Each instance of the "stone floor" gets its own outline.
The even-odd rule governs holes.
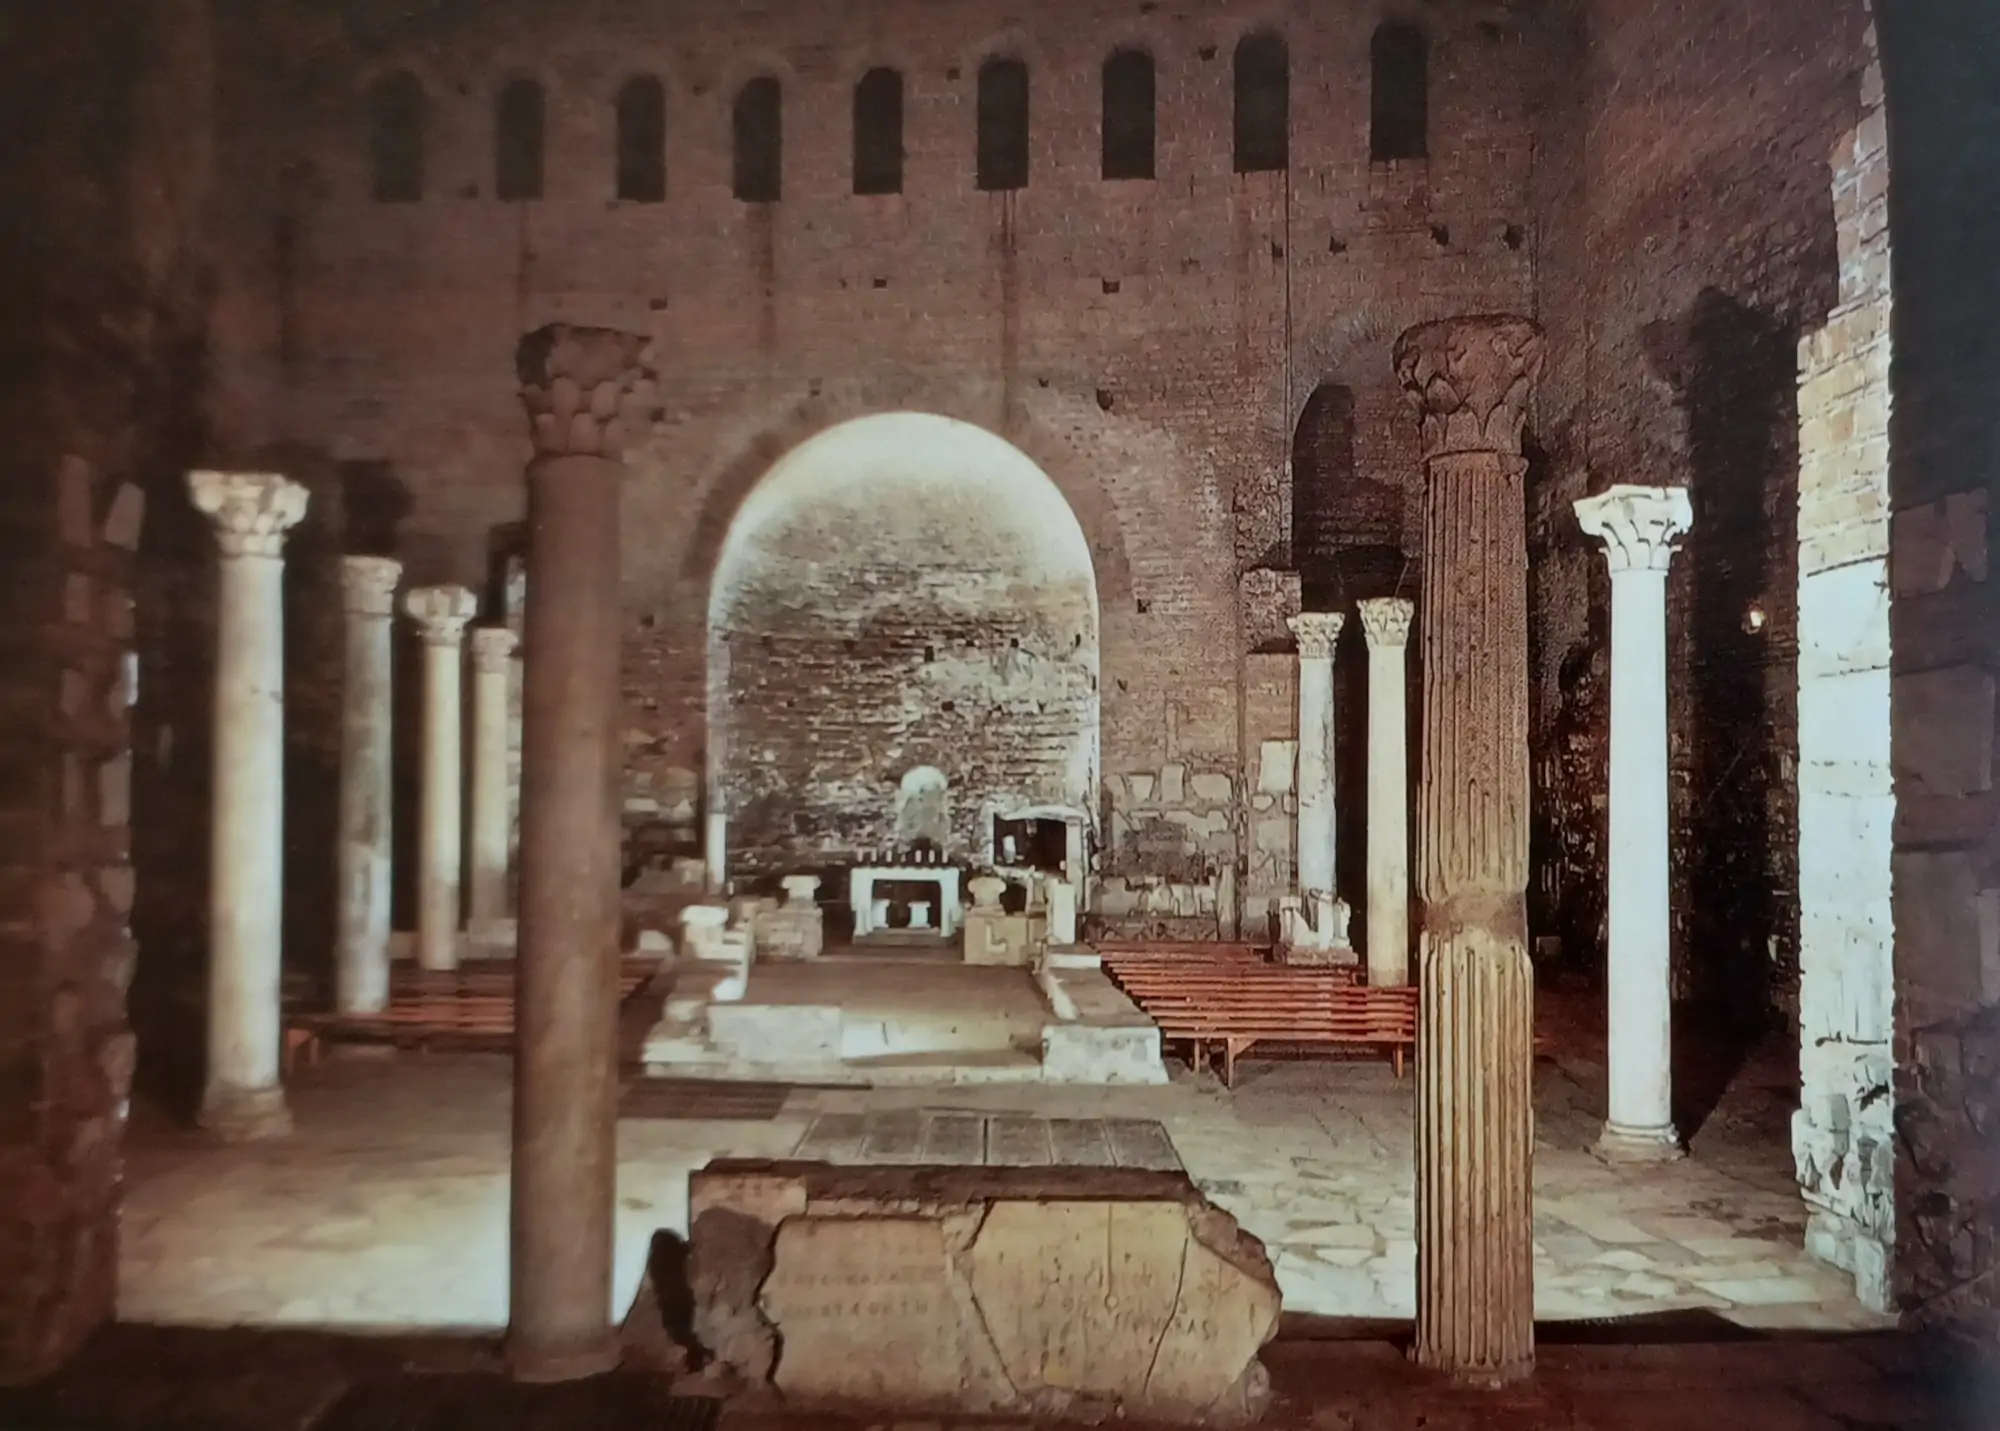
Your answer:
[[[330,1060],[299,1073],[292,1095],[300,1132],[282,1145],[219,1148],[141,1111],[130,1140],[121,1275],[121,1317],[145,1323],[391,1329],[492,1329],[505,1323],[509,1065],[500,1056],[411,1056]],[[1408,1319],[1413,1313],[1411,1085],[1376,1061],[1247,1062],[1233,1092],[1180,1072],[1169,1086],[1088,1089],[1027,1084],[943,1088],[796,1089],[769,1121],[628,1120],[621,1124],[616,1310],[629,1306],[653,1231],[685,1228],[687,1173],[716,1155],[789,1155],[820,1117],[922,1109],[1048,1118],[1157,1120],[1195,1181],[1269,1245],[1290,1313],[1351,1319]],[[1882,1324],[1854,1301],[1843,1277],[1802,1255],[1803,1212],[1792,1184],[1784,1125],[1793,1094],[1781,1041],[1734,1071],[1696,1133],[1691,1158],[1668,1166],[1608,1168],[1587,1151],[1601,1117],[1602,1068],[1585,1054],[1539,1061],[1537,1081],[1537,1312],[1550,1322],[1694,1312],[1736,1327],[1845,1330]]]

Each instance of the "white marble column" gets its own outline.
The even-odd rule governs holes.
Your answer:
[[[207,1064],[200,1123],[233,1142],[280,1136],[292,1128],[280,1078],[284,719],[282,548],[286,533],[306,513],[307,489],[278,474],[194,471],[187,478],[193,504],[215,523],[221,555],[218,586],[212,781]]]
[[[398,561],[380,556],[347,556],[342,559],[346,643],[340,783],[336,965],[336,1009],[342,1013],[376,1013],[387,1007],[390,989],[392,782],[392,626],[395,590],[402,572]]]
[[[461,659],[464,630],[476,611],[475,594],[460,585],[412,589],[406,597],[406,612],[420,624],[424,643],[424,711],[419,832],[417,957],[421,969],[448,970],[457,968],[463,853],[461,793],[463,779],[462,760]]]
[[[1681,1156],[1671,1113],[1671,1023],[1669,809],[1666,632],[1666,580],[1671,554],[1692,521],[1687,489],[1622,484],[1574,504],[1583,531],[1604,541],[1612,583],[1608,874],[1608,1119],[1598,1147],[1609,1158],[1667,1159]]]
[[[710,894],[718,894],[727,890],[727,815],[719,811],[711,811],[706,816],[704,830],[704,856],[706,871],[706,891]]]
[[[517,636],[507,628],[484,628],[472,634],[473,687],[470,833],[470,928],[474,941],[512,944],[506,929],[509,912],[508,885],[510,842],[509,735],[509,689]]]
[[[1333,747],[1335,720],[1332,659],[1335,643],[1346,619],[1342,613],[1303,613],[1287,621],[1297,639],[1299,659],[1299,721],[1297,765],[1297,864],[1300,893],[1331,892],[1335,889],[1336,804]]]
[[[1370,986],[1402,985],[1410,983],[1409,908],[1409,793],[1406,651],[1415,605],[1404,598],[1375,598],[1357,603],[1369,654],[1367,752],[1367,972]]]

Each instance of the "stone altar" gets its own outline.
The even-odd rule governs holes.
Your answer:
[[[1282,1300],[1262,1244],[1202,1197],[1184,1175],[1123,1169],[836,1167],[822,1164],[718,1161],[691,1177],[689,1270],[696,1337],[723,1367],[795,1404],[914,1414],[1111,1415],[1196,1425],[1242,1425],[1256,1420],[1268,1401],[1268,1378],[1256,1355],[1275,1330]]]
[[[851,870],[849,876],[850,901],[854,912],[854,936],[858,939],[883,930],[877,905],[886,905],[873,893],[877,884],[888,882],[926,882],[935,884],[939,890],[936,932],[946,939],[957,933],[961,920],[959,869],[946,865],[899,865],[895,866],[860,866]]]

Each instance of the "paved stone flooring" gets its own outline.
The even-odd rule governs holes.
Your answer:
[[[121,1269],[121,1317],[167,1324],[485,1329],[505,1323],[509,1065],[496,1055],[334,1059],[299,1073],[292,1098],[300,1132],[285,1144],[223,1149],[141,1113],[130,1140]],[[1269,1245],[1290,1313],[1346,1319],[1413,1316],[1412,1085],[1374,1061],[1248,1062],[1234,1091],[1180,1074],[1167,1087],[1083,1088],[1034,1085],[794,1091],[777,1117],[763,1122],[632,1120],[621,1123],[616,1312],[630,1304],[653,1231],[686,1228],[686,1175],[712,1157],[791,1155],[818,1118],[947,1107],[965,1114],[1157,1121],[1194,1180]],[[1802,1255],[1803,1212],[1792,1183],[1784,1124],[1792,1099],[1782,1041],[1736,1073],[1679,1164],[1608,1168],[1587,1151],[1601,1117],[1602,1068],[1585,1060],[1539,1062],[1537,1080],[1537,1312],[1551,1322],[1680,1312],[1749,1327],[1848,1329],[1882,1324],[1853,1299],[1844,1277]]]

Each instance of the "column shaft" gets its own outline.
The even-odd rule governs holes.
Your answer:
[[[1335,850],[1337,815],[1332,748],[1334,730],[1332,658],[1302,655],[1299,668],[1298,827],[1298,870],[1301,891],[1335,889]]]
[[[1409,802],[1406,650],[1413,604],[1405,600],[1378,598],[1359,603],[1369,651],[1367,838],[1367,967],[1370,986],[1409,984]]]
[[[424,648],[423,738],[419,825],[417,961],[422,970],[455,970],[459,961],[458,940],[462,911],[463,831],[463,781],[462,643],[464,629],[477,607],[469,589],[446,586],[411,591],[407,609],[422,625]]]
[[[208,1067],[202,1122],[217,1126],[246,1120],[289,1124],[280,1084],[284,754],[282,560],[274,555],[224,556],[219,580],[211,865]]]
[[[392,817],[392,639],[393,593],[401,568],[394,560],[377,557],[347,557],[343,563],[346,622],[346,651],[340,786],[336,963],[336,1008],[343,1013],[372,1013],[386,1009],[390,991],[390,956]]]
[[[505,629],[488,629],[474,632],[471,791],[470,921],[475,938],[492,938],[495,926],[507,919],[510,846],[509,715],[509,685],[515,636]]]
[[[1677,1143],[1671,1112],[1669,824],[1668,735],[1665,677],[1666,571],[1635,569],[1615,574],[1612,581],[1611,737],[1608,827],[1609,1132],[1670,1145]]]
[[[515,1074],[509,1359],[517,1378],[559,1380],[605,1369],[617,1359],[610,1314],[616,1150],[619,845],[619,484],[622,468],[610,457],[576,455],[541,457],[530,470],[530,540],[523,669],[524,695],[518,968],[519,993]]]
[[[1424,928],[1418,1057],[1419,1291],[1416,1357],[1422,1362],[1473,1380],[1504,1382],[1526,1374],[1533,1364],[1532,1203],[1532,979],[1525,938],[1527,803],[1526,557],[1521,460],[1478,452],[1433,458],[1426,498],[1424,664],[1425,777],[1422,783],[1420,841]]]

